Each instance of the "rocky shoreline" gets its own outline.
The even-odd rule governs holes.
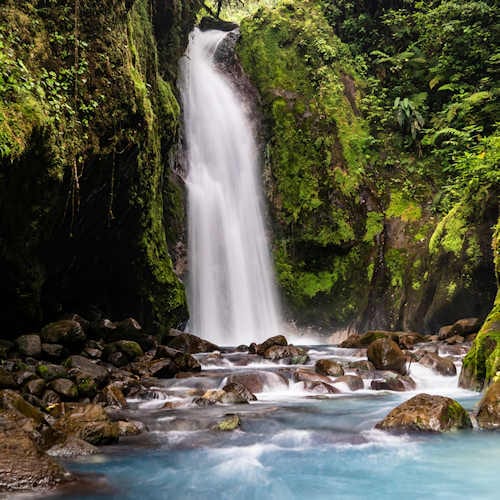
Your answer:
[[[246,404],[256,400],[256,395],[270,379],[284,385],[301,383],[304,390],[314,395],[341,394],[345,391],[369,390],[414,391],[417,386],[411,376],[411,363],[419,363],[441,376],[457,376],[454,360],[465,355],[480,325],[476,319],[465,319],[442,328],[437,335],[427,336],[409,332],[372,331],[350,337],[338,347],[353,350],[360,359],[344,363],[329,359],[311,360],[306,349],[292,345],[280,334],[260,344],[225,349],[191,334],[172,329],[160,342],[142,329],[138,322],[131,318],[116,322],[105,319],[90,323],[76,314],[46,325],[39,333],[22,335],[13,341],[0,340],[0,491],[19,491],[50,488],[79,480],[59,464],[56,457],[66,458],[97,453],[99,446],[118,442],[122,436],[138,435],[148,429],[145,423],[137,420],[137,413],[127,412],[128,400],[146,398],[163,379],[210,379],[210,371],[201,366],[223,367],[228,360],[243,366],[266,360],[281,365],[277,372],[252,369],[228,373],[224,383],[210,388],[202,383],[181,397],[182,403],[166,402],[163,408],[174,409],[184,404],[194,408]],[[453,399],[420,393],[394,409],[375,427],[393,432],[439,432],[476,426],[482,429],[498,429],[500,425],[500,381],[496,380],[486,392],[476,414],[471,416]],[[218,432],[237,429],[241,422],[239,414],[230,413],[209,428]],[[450,356],[438,355],[445,350]]]

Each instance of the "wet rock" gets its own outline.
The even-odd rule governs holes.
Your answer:
[[[37,376],[34,372],[27,370],[19,370],[21,371],[17,371],[13,374],[15,382],[18,386],[22,386],[23,385],[30,380],[37,378]]]
[[[0,389],[13,389],[17,387],[18,385],[15,380],[13,374],[2,367],[0,367]]]
[[[336,384],[346,384],[350,391],[355,391],[360,390],[364,388],[364,384],[363,380],[360,376],[354,375],[344,375],[335,379],[332,383],[335,387]]]
[[[353,334],[349,336],[349,337],[339,344],[339,347],[344,348],[361,348],[362,346],[360,340],[361,336],[357,334]]]
[[[211,17],[203,17],[199,25],[200,30],[203,31],[214,30],[225,31],[229,32],[239,27],[237,23],[225,21]]]
[[[78,391],[77,387],[71,380],[64,378],[58,378],[49,383],[49,387],[61,396],[66,400],[72,400],[77,399],[78,395]]]
[[[475,333],[480,329],[481,324],[478,318],[465,318],[457,321],[452,325],[447,325],[440,328],[438,335],[439,340],[443,340],[447,339],[456,335],[463,336],[470,334]]]
[[[368,360],[372,362],[376,369],[383,370],[391,370],[404,375],[406,374],[406,357],[397,344],[392,340],[384,338],[373,341],[368,348],[367,353]]]
[[[41,450],[28,433],[20,428],[19,423],[0,412],[0,492],[29,490],[52,487],[72,479],[71,475],[59,464]]]
[[[143,356],[144,353],[141,347],[137,342],[128,340],[119,340],[105,346],[102,355],[106,360],[116,366],[121,367]]]
[[[407,391],[416,390],[416,384],[414,380],[410,377],[391,372],[386,372],[382,374],[379,374],[379,378],[372,380],[370,386],[372,390],[386,390],[402,392]]]
[[[37,397],[42,397],[42,395],[45,389],[46,385],[46,384],[45,380],[41,379],[33,379],[26,383],[24,387],[24,390],[28,393]]]
[[[376,428],[399,433],[404,432],[441,432],[472,427],[470,419],[467,413],[459,403],[450,398],[425,394],[419,394],[400,405],[391,411],[383,420],[376,424]]]
[[[62,344],[56,344],[44,343],[41,344],[42,354],[43,358],[53,361],[59,361],[66,356],[68,352]]]
[[[149,371],[152,376],[159,378],[170,378],[174,377],[176,373],[180,371],[176,363],[171,359],[162,359],[151,363],[149,367]]]
[[[298,369],[293,372],[292,378],[294,382],[320,382],[328,384],[332,384],[332,380],[326,376],[307,369]]]
[[[114,324],[115,328],[106,329],[106,335],[103,337],[106,342],[112,342],[124,340],[129,341],[133,341],[140,345],[141,349],[146,352],[155,348],[156,344],[154,337],[145,333],[140,324],[134,318],[128,318]]]
[[[318,394],[336,394],[341,392],[339,389],[327,383],[320,381],[303,381],[304,389],[307,391],[312,392]]]
[[[42,348],[41,343],[40,336],[36,334],[28,334],[20,336],[16,340],[16,345],[19,352],[22,356],[27,356],[37,358],[41,356],[42,352]]]
[[[342,365],[335,361],[328,359],[321,359],[316,362],[315,367],[315,371],[320,374],[329,376],[338,377],[344,375],[344,371]]]
[[[125,397],[122,391],[119,386],[115,382],[105,387],[102,391],[101,397],[99,402],[103,403],[107,406],[122,408],[127,408],[127,403]]]
[[[276,361],[281,360],[289,364],[302,364],[308,361],[307,351],[305,349],[290,345],[283,346],[281,345],[274,345],[264,350],[263,357],[272,361]]]
[[[48,389],[44,391],[42,398],[42,403],[44,407],[47,407],[61,402],[61,398],[58,393],[57,394],[54,390]]]
[[[479,409],[477,415],[477,420],[478,424],[482,429],[491,430],[500,430],[500,380],[497,380],[486,390],[479,404]]]
[[[66,438],[66,440],[51,447],[47,452],[48,455],[56,457],[69,458],[83,456],[87,456],[99,453],[99,449],[95,446],[77,437],[71,435]]]
[[[354,370],[358,373],[371,373],[375,371],[375,369],[374,364],[367,360],[358,360],[360,361],[349,362],[347,366],[350,370]]]
[[[420,358],[418,362],[424,366],[431,368],[435,372],[441,375],[446,376],[455,376],[457,373],[456,367],[452,360],[448,358],[443,358],[436,354],[431,352],[427,352]]]
[[[229,404],[237,404],[246,403],[257,400],[256,396],[250,391],[243,384],[235,382],[230,382],[223,387],[223,391],[224,393],[221,398],[221,402]]]
[[[109,373],[107,369],[84,357],[79,355],[72,355],[65,361],[64,365],[70,372],[73,377],[75,377],[78,385],[84,380],[89,380],[95,383],[96,387],[101,387],[105,385],[109,379]]]
[[[51,409],[51,414],[58,419],[54,424],[54,428],[67,435],[73,435],[94,445],[106,444],[110,444],[118,441],[119,435],[119,428],[117,423],[111,421],[101,405],[97,404],[73,403],[62,403]]]
[[[88,347],[86,347],[82,353],[82,354],[91,359],[96,360],[100,359],[102,356],[102,350],[98,348]]]
[[[121,420],[118,421],[119,435],[120,437],[125,436],[133,436],[141,434],[145,430],[145,426],[142,422],[134,421],[125,421]]]
[[[68,371],[63,366],[54,364],[46,363],[40,363],[37,368],[36,371],[40,377],[47,381],[53,380],[57,378],[66,378],[68,375]]]
[[[106,339],[111,338],[112,332],[116,330],[116,324],[109,319],[101,319],[90,323],[89,333],[89,337],[96,339]]]
[[[221,431],[232,431],[236,429],[240,426],[241,422],[239,416],[235,414],[230,414],[232,415],[228,415],[216,424],[215,429]]]
[[[86,336],[82,327],[78,322],[71,320],[61,320],[47,325],[43,328],[40,334],[41,339],[45,343],[61,344],[73,351],[81,349],[86,339]]]
[[[459,335],[455,335],[451,337],[445,340],[448,345],[460,344],[464,342],[464,337]]]
[[[263,392],[265,388],[270,388],[279,387],[283,388],[288,386],[288,383],[286,379],[280,375],[272,372],[258,371],[250,371],[252,372],[234,373],[227,377],[227,383],[236,382],[244,385],[252,394]]]
[[[44,421],[44,417],[41,411],[26,401],[24,399],[20,394],[15,391],[8,389],[0,390],[0,409],[13,412],[23,417],[25,417],[34,421],[38,424],[42,424]]]
[[[287,339],[282,335],[278,335],[269,338],[260,344],[253,344],[255,347],[249,352],[254,353],[261,355],[264,355],[266,351],[270,348],[274,346],[287,346],[288,344]]]
[[[171,328],[169,335],[166,339],[166,344],[170,347],[186,353],[193,354],[205,352],[220,351],[220,348],[214,344],[195,335],[189,333],[181,332]]]

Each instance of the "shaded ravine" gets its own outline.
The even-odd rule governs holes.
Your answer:
[[[196,28],[191,35],[188,50],[181,63],[181,88],[188,169],[187,184],[188,195],[189,277],[188,295],[191,315],[189,329],[195,333],[220,345],[237,345],[255,340],[259,341],[276,334],[279,327],[279,314],[263,214],[259,176],[259,155],[252,128],[241,97],[231,83],[217,68],[214,58],[219,44],[228,33],[214,30],[203,32]]]

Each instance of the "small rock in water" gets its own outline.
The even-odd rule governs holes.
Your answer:
[[[406,366],[406,357],[397,344],[393,341],[387,338],[380,338],[371,343],[367,351],[368,360],[372,362],[376,369],[383,370],[391,370],[399,373],[405,375],[407,371]]]
[[[225,418],[218,422],[215,428],[216,430],[225,431],[231,431],[236,429],[240,426],[241,422],[240,417],[236,414],[230,414],[225,417]]]
[[[288,344],[287,339],[282,335],[278,335],[269,338],[260,344],[256,345],[257,344],[252,343],[250,347],[252,348],[251,353],[255,353],[260,355],[264,355],[266,351],[270,348],[274,346],[287,346]]]
[[[220,400],[225,403],[236,404],[246,403],[257,400],[256,396],[246,388],[243,384],[236,382],[230,382],[223,387],[224,394]]]
[[[441,432],[472,427],[471,421],[469,416],[463,407],[457,402],[452,399],[447,397],[424,394],[419,394],[400,405],[391,411],[383,420],[376,424],[376,428],[383,430],[399,433],[404,432]]]
[[[443,358],[436,354],[435,353],[427,352],[420,358],[418,362],[424,366],[431,368],[435,372],[441,375],[446,376],[455,376],[457,372],[456,367],[452,359],[447,358]]]
[[[360,390],[364,388],[364,384],[363,380],[360,376],[354,375],[344,375],[337,378],[333,381],[333,385],[341,383],[346,384],[351,391],[355,391]]]
[[[370,386],[372,390],[386,390],[402,392],[416,389],[416,383],[411,377],[398,374],[391,372],[386,372],[381,375],[381,378],[373,380]]]
[[[344,371],[342,365],[335,361],[327,359],[321,359],[316,362],[315,367],[316,372],[320,374],[329,376],[338,377],[344,375]]]

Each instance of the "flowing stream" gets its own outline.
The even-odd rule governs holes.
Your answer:
[[[217,67],[214,58],[217,48],[227,33],[214,30],[203,32],[196,28],[191,35],[188,50],[181,64],[181,87],[188,161],[188,215],[189,279],[188,294],[191,316],[189,328],[193,333],[221,345],[236,345],[252,341],[259,341],[276,334],[279,327],[279,317],[271,262],[265,230],[259,181],[259,156],[251,124],[247,116],[243,100],[231,82]]]

